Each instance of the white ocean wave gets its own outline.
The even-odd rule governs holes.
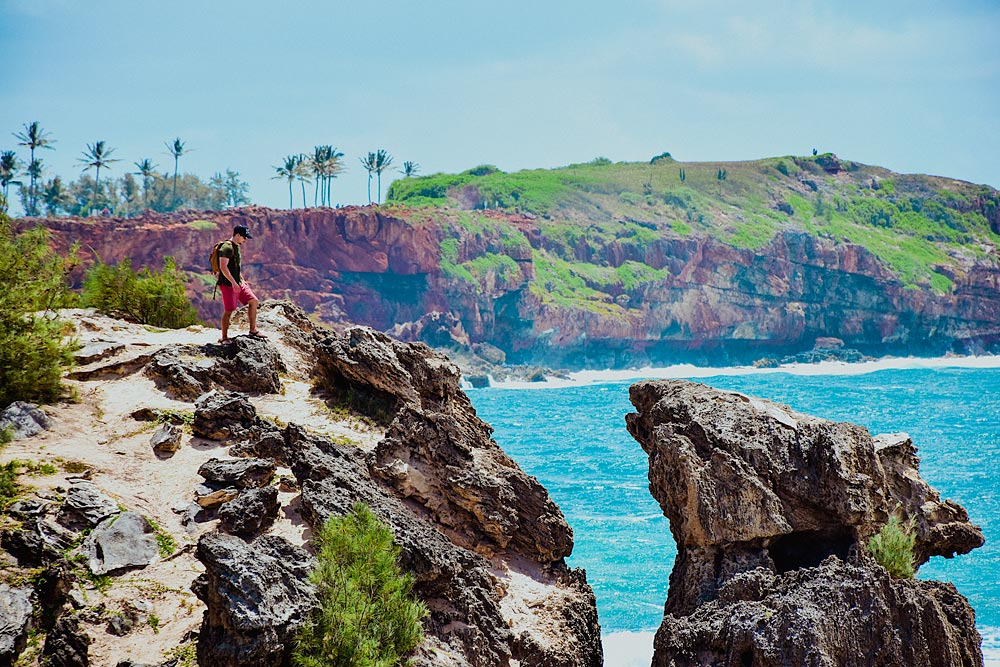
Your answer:
[[[648,667],[652,662],[654,632],[641,632],[621,631],[602,636],[604,651],[604,667]],[[980,628],[984,661],[984,667],[1000,667],[1000,628]]]
[[[654,632],[641,632],[621,631],[602,636],[602,641],[604,652],[604,667],[649,667],[652,661]]]
[[[782,365],[774,368],[758,368],[750,366],[724,367],[701,367],[688,364],[681,364],[668,367],[597,371],[591,370],[575,372],[563,378],[549,377],[541,382],[514,381],[492,382],[493,387],[509,389],[541,389],[630,382],[646,379],[695,379],[720,376],[733,376],[782,373],[794,375],[811,376],[827,375],[832,376],[861,375],[886,370],[900,370],[954,368],[968,368],[983,369],[1000,368],[1000,355],[952,356],[928,358],[916,357],[887,357],[871,361],[855,363],[833,361],[810,364],[799,363]]]

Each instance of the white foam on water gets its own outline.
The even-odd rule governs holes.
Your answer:
[[[884,370],[936,369],[943,368],[974,368],[983,369],[1000,368],[1000,355],[984,355],[980,356],[954,356],[927,358],[915,357],[887,357],[871,361],[855,363],[833,361],[810,364],[797,363],[783,365],[773,368],[758,368],[750,366],[724,367],[701,367],[688,364],[682,364],[661,368],[648,367],[639,369],[588,371],[573,372],[566,377],[547,377],[543,382],[514,381],[491,382],[492,387],[510,389],[540,389],[629,382],[647,379],[694,379],[721,376],[734,376],[781,373],[804,376],[828,376],[861,375]]]
[[[643,632],[621,631],[602,636],[602,641],[604,653],[604,667],[649,667],[652,661],[653,653],[653,643],[655,631]]]
[[[604,667],[647,667],[652,663],[654,632],[643,632],[621,631],[602,636],[604,652]],[[1000,667],[1000,628],[980,628],[984,661],[983,667]]]

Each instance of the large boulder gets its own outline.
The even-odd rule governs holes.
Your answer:
[[[907,437],[872,438],[864,427],[814,418],[771,402],[684,381],[637,382],[629,392],[637,412],[626,416],[627,427],[649,456],[650,489],[668,518],[678,548],[662,625],[655,640],[654,666],[705,664],[764,667],[793,664],[882,665],[936,664],[964,665],[963,658],[979,656],[979,639],[968,602],[946,584],[893,579],[868,555],[864,545],[896,511],[915,521],[917,565],[933,555],[950,557],[983,544],[983,535],[958,504],[942,500],[918,475],[915,450]],[[887,648],[909,643],[912,638],[930,639],[935,645],[891,654]],[[860,656],[886,656],[873,663]]]
[[[276,469],[276,464],[272,459],[252,458],[243,458],[225,459],[213,458],[203,464],[198,470],[198,474],[205,478],[208,483],[219,486],[234,486],[238,488],[258,488],[267,484],[272,478]]]
[[[50,427],[51,420],[37,405],[16,400],[0,413],[0,431],[10,428],[14,439],[19,439],[37,435]]]
[[[227,346],[208,346],[176,345],[163,348],[155,353],[146,368],[147,373],[163,391],[182,400],[192,401],[210,389],[216,387],[251,394],[277,393],[281,387],[279,373],[286,370],[284,363],[275,347],[267,340],[244,336],[238,336]]]
[[[256,488],[243,490],[234,498],[223,504],[219,510],[220,522],[226,531],[247,539],[255,537],[271,526],[277,518],[280,506],[278,499],[278,488],[274,486],[268,486],[261,488]]]
[[[193,433],[197,436],[213,440],[223,440],[243,434],[258,421],[255,408],[243,394],[222,390],[209,392],[199,397],[196,403],[194,418],[192,427]]]
[[[29,587],[12,587],[5,583],[0,583],[0,664],[11,666],[26,646],[28,633],[31,627],[33,607],[31,599],[33,590]]]
[[[65,614],[59,618],[51,632],[46,637],[43,649],[43,663],[50,667],[88,667],[90,663],[88,653],[92,640],[80,623],[79,617],[75,614]]]
[[[83,549],[88,559],[88,566],[94,574],[112,573],[131,568],[145,567],[155,561],[159,555],[159,548],[154,529],[148,520],[140,514],[133,512],[123,512],[118,515],[104,520],[86,538]]]
[[[196,555],[206,567],[191,588],[207,607],[198,642],[198,664],[219,667],[280,667],[287,664],[289,648],[296,632],[316,604],[315,594],[307,579],[315,561],[306,551],[277,536],[261,536],[249,544],[235,536],[210,531],[199,539]]]
[[[62,507],[58,515],[58,521],[69,528],[76,529],[92,528],[108,517],[115,515],[121,511],[116,501],[104,493],[93,483],[85,480],[74,480],[68,491]]]

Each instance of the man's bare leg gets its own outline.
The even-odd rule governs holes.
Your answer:
[[[256,323],[259,300],[257,299],[252,299],[248,305],[249,309],[248,313],[249,325],[249,331],[252,333],[257,333],[257,328]]]
[[[221,324],[222,340],[228,339],[228,332],[233,311],[224,311]]]

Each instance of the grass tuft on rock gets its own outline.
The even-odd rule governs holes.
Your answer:
[[[914,577],[916,573],[914,554],[915,538],[912,521],[904,525],[899,518],[893,515],[877,534],[871,537],[868,542],[868,549],[878,563],[888,571],[892,577],[909,579]]]
[[[298,667],[389,667],[405,662],[405,657],[419,645],[423,637],[421,621],[428,613],[426,607],[412,596],[413,576],[401,571],[398,564],[399,548],[394,542],[391,530],[377,518],[367,505],[358,502],[349,516],[328,518],[314,539],[319,563],[309,578],[316,587],[320,606],[300,631],[293,654],[293,664]]]

